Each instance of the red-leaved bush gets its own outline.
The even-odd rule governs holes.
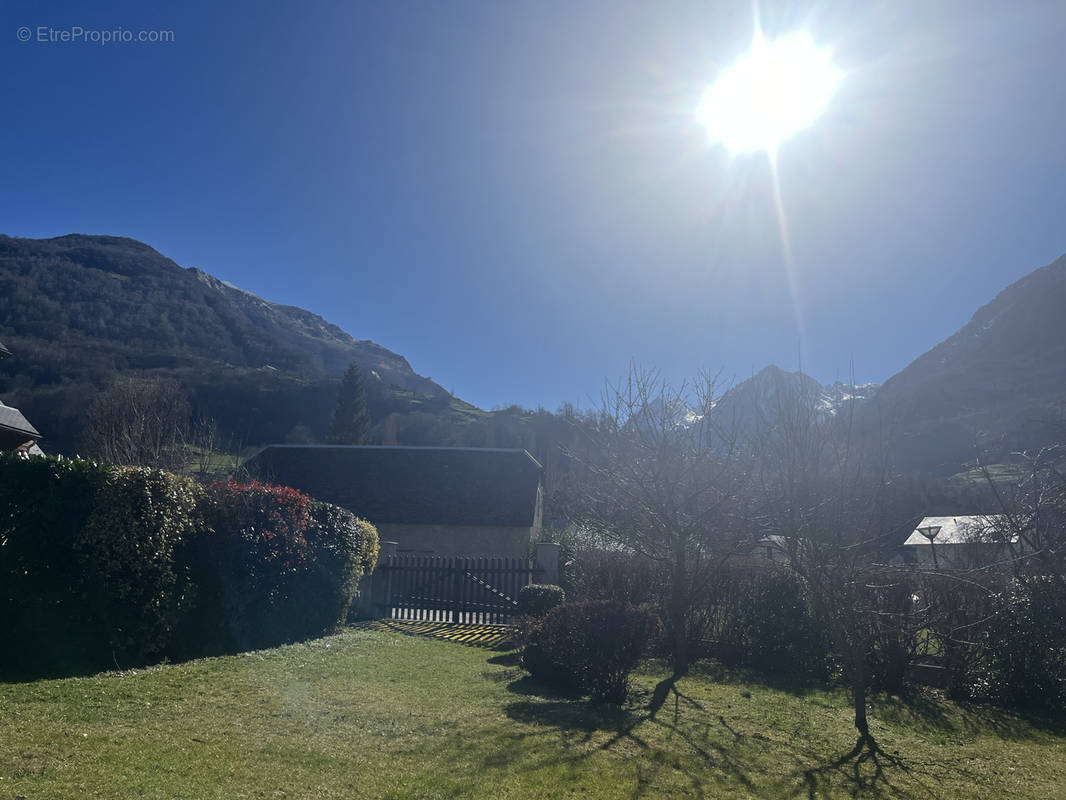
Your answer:
[[[311,497],[292,488],[268,485],[260,482],[240,483],[232,481],[208,486],[201,507],[203,526],[188,548],[187,562],[197,587],[197,614],[189,621],[193,629],[188,637],[219,651],[266,646],[297,637],[291,611],[295,601],[296,578],[312,557],[306,534],[311,518]]]
[[[256,481],[241,483],[231,480],[225,483],[215,483],[208,488],[208,494],[220,515],[218,521],[224,521],[231,530],[237,532],[254,550],[256,563],[269,566],[280,574],[292,573],[306,563],[310,556],[310,550],[305,534],[311,519],[311,497],[291,487],[269,485]]]

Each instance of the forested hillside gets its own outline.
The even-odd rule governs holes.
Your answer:
[[[373,342],[356,339],[320,317],[302,309],[272,303],[242,291],[196,269],[184,269],[143,243],[119,237],[71,235],[41,241],[0,236],[0,334],[15,357],[0,365],[0,391],[6,401],[40,420],[49,450],[75,451],[90,400],[119,377],[172,378],[183,388],[194,412],[213,416],[227,435],[251,443],[282,440],[296,428],[320,435],[328,424],[340,373],[353,361],[366,373],[378,418],[428,407],[450,413],[454,399],[436,383],[415,373],[406,359]],[[465,404],[455,401],[456,413],[463,414]]]

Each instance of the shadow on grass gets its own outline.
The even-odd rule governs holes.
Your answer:
[[[56,680],[88,677],[98,674],[103,670],[100,666],[68,665],[59,666],[52,664],[32,668],[26,667],[0,667],[0,683],[16,684],[29,683],[45,680]]]
[[[722,791],[745,792],[762,796],[808,798],[835,796],[895,798],[934,798],[939,794],[935,776],[945,768],[941,758],[905,758],[887,750],[873,736],[859,737],[854,746],[837,756],[827,756],[820,736],[786,735],[772,727],[752,731],[751,720],[712,706],[682,690],[689,679],[663,678],[650,691],[634,692],[627,707],[596,704],[527,676],[512,682],[507,689],[523,698],[505,706],[507,717],[528,727],[521,732],[509,732],[491,758],[495,765],[506,763],[513,768],[533,770],[559,763],[579,764],[597,753],[610,752],[625,759],[626,769],[636,772],[631,797],[656,796],[665,782],[682,780],[696,797],[714,795]],[[877,697],[872,704],[872,716],[897,726],[934,732],[993,735],[1004,738],[1041,739],[1043,734],[1012,713],[986,707],[948,703],[934,695],[917,691],[901,697]],[[965,763],[952,763],[950,770],[979,787],[988,777],[969,769]],[[715,673],[732,683],[740,683],[735,672],[702,669],[696,679],[710,680]],[[547,735],[557,744],[547,751],[529,744]],[[816,691],[819,687],[806,686],[802,693]]]
[[[911,770],[905,761],[897,756],[886,753],[872,736],[860,736],[852,749],[836,759],[821,766],[806,769],[792,776],[801,780],[801,785],[794,788],[791,794],[795,796],[804,790],[809,800],[815,800],[826,787],[827,778],[834,777],[852,797],[868,796],[908,798],[921,796],[934,797],[934,793],[927,787],[910,780],[905,788],[893,782],[893,778],[899,776],[911,777]]]
[[[773,675],[743,668],[729,667],[715,661],[699,661],[690,668],[690,676],[704,678],[721,684],[741,684],[769,689],[802,698],[813,693],[825,691],[830,686],[826,680],[806,676],[788,675]]]
[[[509,684],[508,691],[531,698],[508,703],[504,712],[511,719],[531,727],[525,731],[511,737],[512,753],[504,745],[492,756],[492,763],[499,764],[520,760],[528,751],[521,740],[551,732],[562,745],[564,754],[561,760],[556,752],[538,760],[529,761],[520,768],[532,771],[561,761],[575,765],[601,752],[631,753],[635,748],[642,757],[627,760],[637,772],[632,798],[655,795],[659,777],[665,771],[678,771],[698,798],[704,796],[708,777],[723,774],[730,784],[752,790],[753,784],[749,774],[755,766],[744,763],[741,751],[715,742],[704,730],[703,720],[681,720],[685,714],[697,714],[714,724],[721,724],[734,742],[740,736],[719,716],[715,720],[698,701],[681,692],[674,677],[665,678],[656,685],[650,695],[646,694],[627,706],[591,702],[572,692],[537,681],[528,676]],[[662,746],[664,735],[669,748]]]
[[[1035,741],[1047,735],[1060,736],[1066,735],[1066,720],[1062,716],[1010,710],[974,702],[953,701],[949,704],[933,691],[914,688],[899,696],[875,696],[871,702],[872,713],[884,721],[914,729],[975,736],[979,733],[991,733],[1001,739],[1013,741]]]

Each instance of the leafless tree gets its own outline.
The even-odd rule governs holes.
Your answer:
[[[997,479],[990,466],[982,461],[980,467],[985,483],[994,497],[1000,513],[991,517],[987,535],[1005,557],[1012,572],[1020,585],[1031,591],[1036,587],[1050,587],[1052,591],[1043,593],[1058,605],[1058,614],[1066,616],[1066,473],[1063,468],[1066,447],[1058,445],[1043,448],[1035,453],[1016,453],[1015,457],[1022,463],[1015,482],[1005,482]]]
[[[668,575],[669,592],[664,619],[670,638],[675,675],[688,671],[697,603],[722,561],[737,550],[738,541],[747,534],[740,505],[749,465],[746,455],[716,424],[714,381],[704,376],[692,384],[674,387],[656,373],[631,367],[626,378],[606,388],[596,415],[579,423],[580,435],[567,453],[572,462],[568,516],[576,523],[629,550],[657,561]]]
[[[186,459],[184,444],[188,440],[190,411],[188,401],[176,381],[165,379],[125,379],[117,382],[88,403],[82,435],[82,443],[87,455],[118,465],[141,465],[180,470]]]
[[[876,638],[888,621],[901,631],[907,607],[887,602],[890,595],[899,595],[896,575],[883,564],[883,550],[900,533],[887,508],[888,468],[877,447],[858,443],[851,409],[846,407],[835,416],[826,417],[808,398],[780,398],[776,415],[764,429],[757,447],[757,478],[754,485],[760,525],[765,534],[781,537],[792,567],[805,579],[814,613],[824,626],[847,672],[851,689],[855,724],[859,737],[854,754],[867,750],[879,752],[868,727],[867,696],[870,684],[869,659]]]

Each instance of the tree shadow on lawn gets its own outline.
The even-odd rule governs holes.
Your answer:
[[[814,797],[831,788],[854,797],[935,797],[935,793],[914,772],[907,761],[882,749],[874,739],[860,739],[850,751],[830,760],[803,741],[773,739],[761,733],[745,734],[733,727],[724,715],[682,692],[672,676],[661,680],[650,693],[634,694],[628,707],[598,704],[538,682],[527,676],[511,683],[508,690],[528,698],[510,703],[504,710],[509,718],[530,727],[522,732],[501,737],[500,747],[486,762],[487,767],[526,761],[520,768],[533,771],[562,761],[578,765],[597,753],[612,752],[623,757],[636,772],[631,798],[653,794],[658,780],[673,772],[688,784],[694,794],[701,797],[715,789],[741,790],[765,796]],[[562,747],[563,755],[530,747],[528,738],[551,734]]]
[[[973,736],[990,733],[1002,739],[1012,741],[1042,741],[1050,737],[1066,737],[1066,719],[1050,715],[1019,712],[974,702],[954,701],[949,706],[938,692],[914,687],[901,695],[884,695],[871,697],[871,711],[878,719],[907,728]]]
[[[761,672],[751,669],[726,666],[717,661],[706,660],[697,662],[691,666],[688,676],[694,678],[701,678],[713,683],[752,686],[764,688],[798,697],[806,697],[812,694],[825,691],[827,687],[827,681],[811,677],[792,675],[775,675]]]
[[[907,762],[895,755],[886,753],[872,736],[860,736],[852,749],[831,762],[792,773],[791,778],[793,782],[789,796],[798,796],[805,792],[809,800],[817,798],[821,789],[828,788],[829,778],[835,778],[853,798],[862,796],[907,798],[920,797],[936,797],[934,792],[915,778]],[[892,777],[907,777],[906,787],[893,782]]]
[[[680,724],[684,710],[707,713],[702,704],[680,692],[673,677],[660,681],[645,702],[643,697],[626,707],[583,700],[579,695],[540,683],[527,676],[512,683],[507,690],[532,698],[511,703],[504,708],[508,718],[532,727],[512,737],[514,754],[520,756],[529,751],[520,740],[550,733],[561,743],[564,751],[562,758],[554,752],[526,764],[523,768],[531,771],[562,762],[578,764],[601,752],[639,750],[640,758],[627,760],[637,771],[632,798],[639,798],[651,791],[657,777],[665,771],[677,771],[687,781],[697,796],[703,797],[706,780],[716,771],[726,776],[729,783],[751,789],[753,785],[748,775],[749,768],[730,747],[722,746],[700,732],[698,725]],[[501,748],[487,764],[497,765],[512,762],[508,748]],[[733,740],[738,736],[719,716],[713,723],[724,725]]]

